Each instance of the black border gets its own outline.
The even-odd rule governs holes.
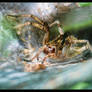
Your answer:
[[[25,3],[28,2],[39,2],[37,3],[42,2],[44,2],[42,3],[47,2],[49,3],[54,2],[84,2],[82,3],[86,2],[84,3],[89,2],[91,2],[92,0],[0,0],[0,2],[10,2],[11,4],[11,2],[15,3],[18,2],[22,2],[20,3],[25,2]]]

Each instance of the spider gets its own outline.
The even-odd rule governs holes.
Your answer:
[[[18,18],[23,17],[21,18],[27,17],[32,18],[36,21],[38,22],[30,22],[30,21],[23,23],[25,24],[20,24],[14,27],[17,29],[22,29],[24,27],[29,25],[37,28],[45,32],[45,33],[42,43],[42,47],[40,48],[39,49],[35,56],[30,59],[32,62],[35,58],[39,59],[38,56],[39,56],[41,52],[43,52],[47,55],[43,58],[43,62],[45,62],[48,57],[55,58],[59,58],[62,54],[62,56],[69,57],[69,56],[71,57],[81,53],[82,52],[90,47],[90,45],[88,41],[89,40],[79,40],[75,37],[71,35],[68,35],[68,33],[64,33],[63,29],[61,27],[59,20],[57,20],[54,22],[50,24],[48,24],[48,23],[41,20],[37,17],[31,14],[25,14],[21,15],[8,15],[9,17],[13,17]],[[53,40],[51,41],[49,41],[50,35],[50,29],[53,25],[57,25],[58,26],[58,30],[60,34]],[[20,32],[18,34],[20,37],[21,35],[22,30],[20,30]],[[27,41],[23,38],[22,39],[23,41]],[[79,44],[82,44],[82,46],[77,45]]]

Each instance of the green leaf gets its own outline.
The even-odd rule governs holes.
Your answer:
[[[72,89],[84,89],[88,87],[89,85],[89,84],[85,82],[80,82],[82,83],[77,83],[76,85],[72,86],[71,90]]]
[[[86,2],[84,3],[79,3],[80,7],[83,7],[92,5],[92,3],[90,2]]]

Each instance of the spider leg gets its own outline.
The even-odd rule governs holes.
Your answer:
[[[74,40],[75,43],[86,43],[86,46],[81,47],[84,49],[84,47],[88,49],[89,48],[92,52],[92,48],[88,40]]]
[[[44,26],[35,22],[25,22],[24,24],[20,24],[14,27],[14,28],[19,29],[29,25],[31,25],[35,27],[41,29],[39,30],[44,30]]]
[[[65,34],[64,33],[63,29],[61,28],[59,20],[57,20],[55,21],[48,26],[51,27],[55,25],[59,26],[58,27],[58,30],[61,35]]]
[[[38,17],[31,14],[22,14],[20,15],[7,15],[7,16],[19,18],[20,17],[27,17],[32,18],[41,24],[44,25],[44,22],[38,18]]]
[[[43,38],[43,45],[45,45],[46,43],[48,43],[49,40],[49,27],[48,24],[44,22],[37,17],[31,14],[23,14],[23,15],[6,15],[11,17],[16,17],[17,19],[18,17],[29,17],[29,18],[32,18],[37,21],[38,23],[35,22],[27,22],[23,24],[20,24],[18,26],[15,26],[15,28],[20,29],[21,30],[21,28],[28,25],[31,25],[41,30],[44,30],[46,32],[44,38]],[[18,31],[18,34],[21,34],[21,32],[20,31]],[[40,24],[39,23],[40,23]],[[24,39],[23,40],[24,40]]]
[[[35,22],[25,22],[24,24],[20,24],[14,27],[17,29],[21,30],[17,32],[17,34],[19,34],[20,36],[21,32],[20,31],[21,31],[22,27],[24,27],[30,25],[31,25],[41,30],[45,30],[45,32],[46,32],[44,37],[43,40],[43,44],[44,46],[47,42],[48,44],[49,38],[49,32],[47,27],[42,25]],[[24,39],[23,38],[23,40],[24,40]]]

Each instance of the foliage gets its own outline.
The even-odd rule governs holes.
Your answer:
[[[88,2],[84,3],[79,3],[80,6],[83,7],[92,5],[92,2]]]

